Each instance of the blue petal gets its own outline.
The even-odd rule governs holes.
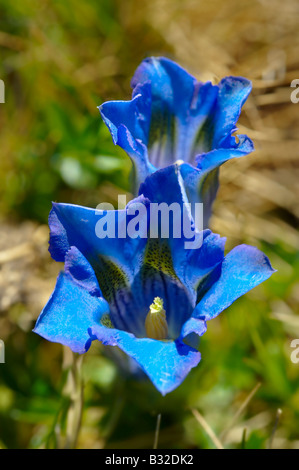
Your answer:
[[[250,81],[242,77],[226,77],[219,82],[218,87],[219,90],[215,106],[213,110],[207,118],[207,120],[202,130],[203,139],[211,143],[206,147],[208,151],[201,152],[196,156],[195,161],[200,172],[197,193],[194,189],[194,184],[188,196],[191,201],[197,198],[204,203],[204,226],[207,226],[212,210],[212,205],[215,199],[219,187],[218,168],[225,162],[233,158],[238,158],[246,155],[254,151],[254,146],[252,140],[246,135],[231,136],[236,129],[236,124],[241,112],[242,107],[251,91],[252,86]]]
[[[126,127],[135,138],[144,141],[148,138],[143,131],[139,124],[138,115],[139,111],[138,108],[138,104],[142,98],[141,95],[137,95],[135,98],[130,101],[111,101],[103,103],[99,108],[102,117],[104,121],[111,133],[114,143],[118,145],[118,130],[120,126]]]
[[[175,239],[173,232],[165,241],[170,247],[173,266],[176,273],[187,287],[191,289],[197,288],[199,281],[209,273],[217,264],[223,260],[225,239],[213,234],[209,230],[199,233],[195,232],[194,221],[191,213],[185,221],[190,227],[194,229],[194,237],[201,237],[202,243],[195,249],[186,249],[185,243],[195,239],[184,236],[183,223],[183,219],[177,220],[177,227],[181,224],[181,236]],[[188,178],[192,170],[189,164],[176,164],[157,171],[145,180],[141,186],[139,192],[152,203],[160,204],[165,203],[169,206],[174,203],[178,204],[182,212],[184,205],[189,203],[186,193],[185,179]]]
[[[102,240],[98,239],[94,232],[97,221],[95,211],[82,207],[65,204],[54,204],[50,219],[55,229],[54,237],[50,236],[50,251],[53,257],[65,258],[67,271],[72,273],[76,272],[76,277],[80,277],[82,286],[82,275],[85,285],[90,282],[91,271],[86,265],[77,267],[74,261],[69,269],[68,263],[71,253],[75,261],[80,262],[80,257],[86,259],[96,273],[91,279],[93,283],[92,288],[96,289],[94,281],[95,276],[104,297],[109,303],[111,319],[116,328],[132,332],[138,336],[145,336],[144,322],[150,306],[156,296],[163,298],[168,316],[170,337],[175,338],[179,336],[181,324],[192,314],[194,306],[194,293],[190,294],[184,284],[180,281],[173,268],[171,252],[160,239],[130,239],[106,238]],[[145,185],[149,196],[153,196],[150,190],[152,184],[159,179],[159,171],[151,176]],[[111,211],[106,214],[110,216],[124,216],[126,211]],[[175,243],[179,244],[184,253],[183,239],[176,239]],[[179,183],[173,168],[173,183]],[[137,202],[150,201],[141,196]],[[127,208],[132,208],[136,202],[132,201]],[[169,170],[165,169],[166,173],[170,174]]]
[[[164,203],[170,205],[174,202],[183,207],[183,204],[188,202],[183,181],[181,177],[182,168],[186,166],[191,167],[185,164],[177,163],[164,168],[157,171],[146,179],[145,182],[140,185],[139,191],[139,195],[142,195],[150,201],[150,202],[159,204]]]
[[[219,184],[218,181],[218,170],[207,172],[201,169],[200,165],[196,168],[189,165],[185,164],[180,166],[180,168],[188,201],[191,205],[191,212],[194,219],[195,215],[195,211],[196,203],[203,203],[203,217],[201,230],[208,228],[212,205],[216,196]],[[208,160],[207,165],[209,170]]]
[[[138,303],[142,313],[141,317],[143,324],[150,305],[156,296],[161,297],[164,301],[170,337],[177,338],[185,321],[191,316],[197,300],[199,286],[205,282],[205,288],[207,285],[206,278],[224,258],[224,246],[225,240],[207,230],[201,233],[202,243],[195,249],[186,249],[185,244],[189,239],[185,237],[181,226],[181,237],[175,238],[172,233],[169,238],[163,239],[149,240],[146,249],[142,269],[132,285],[135,297],[142,297]],[[157,171],[145,180],[140,189],[144,197],[152,203],[159,204],[163,202],[169,205],[176,202],[181,209],[187,200],[183,182],[180,176],[181,168],[187,164],[176,164]],[[193,222],[190,214],[189,222],[191,226]],[[169,190],[164,191],[167,185]],[[177,225],[182,222],[177,221]]]
[[[219,93],[217,99],[217,105],[215,115],[215,132],[214,132],[212,148],[222,148],[222,139],[225,139],[227,135],[232,133],[235,129],[236,123],[240,115],[242,107],[247,99],[252,89],[252,85],[250,81],[242,77],[233,77],[229,76],[222,79],[218,85],[219,89]]]
[[[188,321],[186,321],[182,328],[180,336],[180,340],[181,339],[188,337],[188,335],[192,335],[192,333],[196,333],[194,334],[199,337],[203,335],[206,331],[207,330],[207,326],[205,320],[198,318],[192,316]]]
[[[196,81],[197,80],[193,77],[176,63],[166,58],[160,57],[149,57],[144,60],[136,70],[131,82],[131,85],[133,89],[133,97],[136,93],[140,93],[140,85],[147,83],[151,85],[152,96],[154,99],[158,98],[164,101],[170,109],[175,105],[175,101],[181,100],[181,104],[182,114],[187,108],[188,104],[191,100],[193,95],[193,86]]]
[[[217,168],[224,163],[229,160],[233,158],[238,158],[248,154],[254,150],[252,142],[246,135],[239,135],[239,142],[237,145],[231,142],[230,141],[231,148],[222,148],[212,151],[208,153],[199,155],[196,157],[197,167],[201,172],[201,176],[208,173]],[[235,145],[235,148],[232,146]]]
[[[239,158],[248,154],[254,150],[253,142],[245,135],[238,135],[239,140],[237,144],[235,138],[229,135],[221,145],[228,145],[228,148],[222,148],[198,155],[195,160],[197,164],[198,173],[193,175],[193,182],[192,186],[187,180],[185,184],[187,189],[188,197],[191,203],[198,201],[202,201],[204,209],[203,211],[204,217],[202,226],[207,227],[211,216],[213,203],[216,197],[219,185],[219,167],[228,160],[235,158]]]
[[[104,299],[93,296],[83,287],[74,281],[70,275],[62,272],[58,277],[55,289],[47,304],[41,313],[37,321],[33,331],[48,340],[53,342],[57,342],[70,347],[73,352],[84,353],[90,348],[91,340],[88,330],[99,322],[103,314],[109,313],[109,307],[107,303]]]
[[[196,295],[194,290],[188,285],[184,276],[184,263],[187,264],[188,251],[197,251],[195,250],[186,250],[184,243],[189,240],[184,235],[182,224],[183,219],[169,218],[170,225],[175,224],[177,230],[180,226],[180,237],[176,239],[171,226],[169,232],[169,237],[163,238],[160,232],[162,217],[167,218],[163,216],[157,221],[150,217],[151,226],[157,224],[157,238],[149,238],[147,243],[142,266],[132,285],[132,290],[139,306],[139,317],[144,329],[144,322],[150,306],[156,296],[163,299],[165,308],[170,338],[177,338],[180,333],[181,326],[191,314],[195,305]],[[149,203],[158,205],[163,204],[169,207],[173,204],[177,204],[176,208],[179,210],[179,216],[181,216],[183,206],[187,201],[182,180],[180,176],[180,165],[172,165],[156,172],[147,178],[140,188],[140,193]],[[192,218],[189,213],[189,225],[193,224]]]
[[[141,298],[138,302],[140,314],[140,319],[143,324],[150,305],[156,296],[163,298],[169,329],[170,338],[178,338],[182,325],[191,315],[196,303],[199,287],[205,280],[205,287],[207,276],[214,270],[215,266],[222,262],[224,257],[224,246],[225,240],[207,230],[201,233],[202,243],[195,249],[186,249],[185,244],[189,239],[184,236],[183,230],[181,227],[181,237],[175,238],[172,233],[169,238],[152,239],[148,240],[142,267],[132,286],[135,298]],[[187,200],[182,179],[180,175],[181,168],[187,164],[176,164],[157,171],[145,180],[139,190],[150,203],[165,203],[169,205],[177,203],[180,210]],[[188,221],[192,225],[192,216]],[[183,221],[176,221],[178,226]],[[167,185],[169,190],[164,191]]]
[[[196,155],[209,152],[213,149],[227,147],[228,140],[233,132],[242,107],[251,90],[251,82],[241,77],[226,77],[217,85],[213,85],[209,82],[205,83],[197,82],[195,78],[169,59],[151,57],[144,60],[137,69],[131,83],[133,88],[133,99],[127,102],[123,101],[115,101],[107,102],[99,107],[102,116],[112,135],[114,142],[122,146],[134,158],[135,153],[136,164],[150,168],[147,158],[154,167],[161,168],[178,160],[193,163]],[[120,139],[117,131],[123,127],[130,133]],[[146,157],[144,149],[138,148],[137,142],[147,147],[148,153]]]
[[[168,206],[171,216],[173,213],[171,207],[173,204],[173,210],[176,206],[180,208],[180,213],[178,218],[176,212],[174,211],[176,219],[170,228],[173,228],[182,234],[178,238],[173,230],[172,230],[169,237],[172,242],[175,238],[182,248],[185,242],[195,237],[197,232],[202,230],[202,227],[195,227],[192,212],[193,208],[191,204],[191,212],[189,205],[189,200],[187,196],[187,188],[184,180],[186,173],[194,171],[190,165],[179,162],[159,170],[152,174],[140,185],[139,194],[142,195],[153,204]],[[192,236],[185,236],[183,228],[183,210],[186,209],[186,219],[185,223],[189,225],[190,229],[194,232]],[[150,220],[153,222],[153,215]]]
[[[146,145],[141,141],[135,140],[129,130],[122,124],[118,129],[118,143],[128,155],[131,159],[133,163],[133,169],[136,174],[133,175],[135,179],[134,183],[135,187],[133,188],[135,193],[137,193],[140,182],[144,180],[147,176],[154,172],[156,168],[152,164],[148,159],[148,155]]]
[[[118,237],[118,223],[125,228],[131,216],[127,216],[126,211],[107,211],[103,214],[108,218],[108,226],[110,221],[115,222],[115,237],[97,238],[96,229],[100,217],[95,210],[68,204],[54,204],[50,217],[50,252],[53,258],[59,261],[65,259],[67,270],[73,273],[78,269],[86,274],[86,266],[77,268],[74,264],[69,269],[66,257],[72,246],[77,248],[76,256],[79,263],[78,251],[86,259],[92,268],[104,298],[109,302],[111,319],[115,327],[133,332],[138,335],[142,335],[144,328],[135,318],[138,307],[135,303],[131,289],[131,285],[142,264],[142,258],[147,242],[146,238],[129,238],[126,232],[124,238]]]
[[[99,297],[103,296],[102,295],[96,276],[91,266],[86,259],[82,254],[76,247],[72,246],[68,251],[65,256],[65,273],[69,274],[72,277],[73,281],[85,289],[92,295]]]
[[[49,250],[53,259],[57,261],[64,261],[67,252],[71,246],[75,246],[81,252],[91,265],[96,273],[100,268],[99,256],[107,257],[115,262],[124,270],[126,275],[131,278],[140,266],[140,257],[146,245],[146,238],[130,238],[125,231],[124,237],[119,236],[119,227],[126,227],[127,223],[130,219],[127,215],[125,210],[115,211],[104,211],[101,215],[97,210],[80,206],[69,204],[54,203],[49,217],[50,235]],[[97,231],[97,226],[102,216],[106,216],[107,224],[115,227],[115,236],[107,236],[103,239],[99,238]]]
[[[205,84],[196,81],[196,79],[179,66],[167,58],[152,58],[145,59],[137,70],[132,81],[133,90],[133,96],[139,91],[141,86],[150,85],[151,93],[151,117],[148,141],[146,143],[148,150],[150,162],[159,169],[178,160],[193,163],[196,154],[210,150],[211,138],[205,139],[202,132],[207,118],[214,109],[218,92],[218,87],[212,85],[209,81]]]
[[[118,145],[125,150],[133,162],[136,173],[135,177],[138,182],[142,181],[155,169],[148,159],[148,154],[146,144],[148,142],[149,124],[151,117],[151,99],[147,84],[139,89],[142,94],[137,95],[130,101],[112,101],[104,103],[99,107],[100,113],[112,136],[114,144]]]
[[[223,262],[217,279],[197,305],[193,315],[194,317],[209,320],[213,319],[221,312],[228,307],[238,298],[243,295],[256,286],[269,278],[275,271],[271,266],[269,259],[258,249],[247,245],[240,245],[233,249],[225,258]]]
[[[117,346],[136,361],[162,395],[169,393],[179,386],[186,377],[192,368],[196,366],[200,360],[200,353],[191,347],[178,341],[161,341],[145,338],[137,338],[133,335],[126,332],[113,329],[109,329],[99,326],[93,326],[90,331],[92,340],[96,338],[104,344],[107,345]]]
[[[179,273],[185,285],[195,290],[198,296],[198,290],[203,283],[214,270],[218,266],[223,262],[224,256],[225,238],[221,238],[218,234],[214,234],[209,230],[205,230],[203,234],[203,244],[199,249],[193,250],[186,250],[186,256],[184,263],[180,263],[179,267],[175,262],[176,270]]]
[[[156,297],[163,299],[164,309],[165,308],[168,327],[168,337],[174,339],[179,337],[182,324],[190,317],[195,305],[195,296],[193,296],[176,274],[168,245],[159,241],[155,241],[149,240],[148,246],[140,272],[136,277],[131,287],[133,295],[134,301],[127,305],[127,311],[135,308],[135,322],[140,324],[138,330],[142,332],[142,336],[146,336],[145,327],[145,320],[150,306]]]
[[[124,149],[133,161],[135,174],[134,192],[145,178],[157,169],[165,167],[181,160],[194,166],[198,165],[198,170],[182,169],[188,199],[191,203],[204,202],[204,228],[208,227],[213,202],[218,191],[218,167],[229,159],[246,155],[254,149],[252,141],[246,136],[242,135],[237,139],[232,136],[243,105],[251,90],[251,82],[241,77],[226,77],[217,85],[213,85],[209,82],[201,83],[175,63],[168,59],[151,57],[144,60],[137,69],[132,81],[133,99],[129,102],[108,102],[100,107],[101,114],[110,130],[114,141]]]
[[[138,320],[145,335],[144,326],[145,318],[155,297],[163,298],[170,338],[177,338],[180,333],[181,326],[191,314],[195,305],[195,292],[187,283],[183,275],[183,263],[186,263],[187,252],[197,250],[186,250],[184,243],[189,240],[185,238],[182,225],[182,220],[176,220],[176,228],[181,225],[181,235],[176,239],[170,226],[169,238],[163,238],[160,232],[162,217],[158,220],[158,238],[148,238],[146,249],[143,258],[142,266],[132,285],[132,290],[138,311]],[[152,204],[164,204],[169,205],[176,203],[181,215],[183,205],[187,202],[182,180],[179,174],[181,165],[172,165],[154,173],[147,178],[140,188],[141,197]],[[152,225],[156,225],[153,217],[149,219]],[[194,224],[190,215],[189,224]],[[175,221],[171,219],[170,224]]]

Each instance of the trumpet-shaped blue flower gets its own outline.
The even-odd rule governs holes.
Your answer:
[[[38,319],[34,331],[48,340],[61,343],[70,347],[74,352],[85,353],[93,340],[98,340],[105,345],[116,346],[136,361],[163,396],[179,386],[191,369],[199,363],[201,357],[195,340],[206,331],[206,322],[214,318],[239,297],[269,277],[274,272],[267,257],[257,249],[246,245],[238,246],[224,257],[225,240],[206,229],[202,234],[202,245],[195,249],[185,249],[186,236],[175,238],[171,231],[169,238],[140,236],[133,238],[123,234],[122,227],[133,221],[132,209],[142,203],[147,209],[144,216],[150,223],[150,203],[176,202],[182,206],[187,200],[182,177],[184,165],[174,164],[147,177],[140,189],[140,196],[129,204],[124,210],[103,212],[108,224],[110,218],[116,219],[116,238],[99,238],[95,229],[100,219],[97,211],[89,208],[67,204],[54,203],[49,217],[50,233],[50,253],[55,260],[64,262],[64,271],[59,275],[54,292]],[[140,220],[140,226],[147,232],[149,227]]]
[[[218,167],[229,159],[244,156],[254,150],[252,141],[245,135],[233,136],[242,107],[251,90],[251,81],[241,77],[225,77],[216,85],[200,82],[175,63],[168,59],[152,57],[144,60],[137,69],[132,80],[133,95],[131,101],[112,101],[102,104],[99,108],[103,119],[110,131],[114,142],[124,149],[132,160],[134,167],[136,190],[150,173],[181,160],[188,164],[184,175],[188,198],[191,203],[204,202],[205,227],[207,227],[212,205],[218,188]]]

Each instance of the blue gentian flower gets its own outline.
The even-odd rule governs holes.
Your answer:
[[[116,220],[117,231],[116,238],[98,238],[95,229],[100,218],[94,209],[68,204],[54,203],[49,217],[50,233],[49,250],[55,261],[64,262],[64,271],[60,273],[54,292],[38,319],[34,331],[48,340],[68,346],[76,353],[85,353],[93,340],[98,340],[105,345],[116,346],[137,362],[163,396],[180,385],[191,369],[199,363],[201,357],[196,340],[206,331],[206,322],[214,318],[239,297],[268,278],[273,272],[270,262],[262,252],[250,246],[240,245],[224,256],[224,239],[206,229],[202,234],[202,245],[196,249],[185,249],[185,237],[175,238],[172,233],[168,238],[158,238],[120,236],[124,225],[133,220],[132,209],[142,203],[146,207],[145,218],[139,225],[147,232],[148,226],[142,223],[148,221],[150,203],[173,202],[183,205],[187,200],[181,174],[183,165],[174,164],[147,177],[140,189],[140,196],[131,202],[124,210],[104,212],[108,225],[110,218]]]
[[[212,205],[218,188],[218,167],[229,159],[246,155],[254,150],[253,142],[245,135],[231,136],[236,130],[236,125],[241,109],[251,90],[251,81],[241,77],[225,77],[216,85],[200,82],[175,63],[168,59],[151,57],[144,60],[137,69],[132,80],[133,95],[131,101],[109,101],[99,107],[103,119],[110,131],[114,142],[125,150],[132,160],[135,174],[135,193],[148,175],[157,170],[181,160],[189,165],[184,176],[187,187],[187,194],[190,202],[204,202],[204,226],[207,227]]]

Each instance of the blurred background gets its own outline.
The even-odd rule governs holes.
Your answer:
[[[299,104],[292,103],[290,83],[299,77],[299,3],[295,0],[234,0],[205,2],[196,0],[136,0],[40,1],[27,0],[8,2],[0,0],[0,77],[5,83],[5,104],[0,104],[1,155],[0,164],[0,337],[5,343],[6,364],[0,364],[0,448],[34,448],[74,446],[81,448],[153,448],[157,416],[161,413],[159,448],[211,448],[216,445],[207,432],[207,426],[212,428],[225,448],[299,448],[299,365],[291,361],[291,341],[299,336],[299,237],[298,233],[299,163]],[[48,342],[31,332],[37,317],[53,290],[60,265],[52,261],[48,252],[48,214],[53,200],[95,207],[101,201],[116,203],[118,194],[129,193],[130,161],[123,151],[114,146],[96,107],[110,99],[131,99],[130,79],[141,60],[150,55],[164,55],[176,61],[199,79],[216,82],[226,75],[241,75],[252,80],[254,89],[243,110],[239,123],[239,132],[248,134],[255,143],[256,151],[251,155],[224,165],[221,170],[221,188],[215,205],[211,229],[227,238],[227,250],[240,243],[253,244],[265,252],[278,272],[269,280],[242,298],[211,323],[201,342],[202,361],[177,390],[162,398],[148,381],[135,380],[121,372],[115,362],[106,356],[98,343],[81,360],[58,344]],[[192,412],[197,409],[205,421],[204,428]],[[84,393],[81,424],[79,418]],[[282,411],[277,425],[277,409]],[[78,441],[73,430],[79,430]]]

